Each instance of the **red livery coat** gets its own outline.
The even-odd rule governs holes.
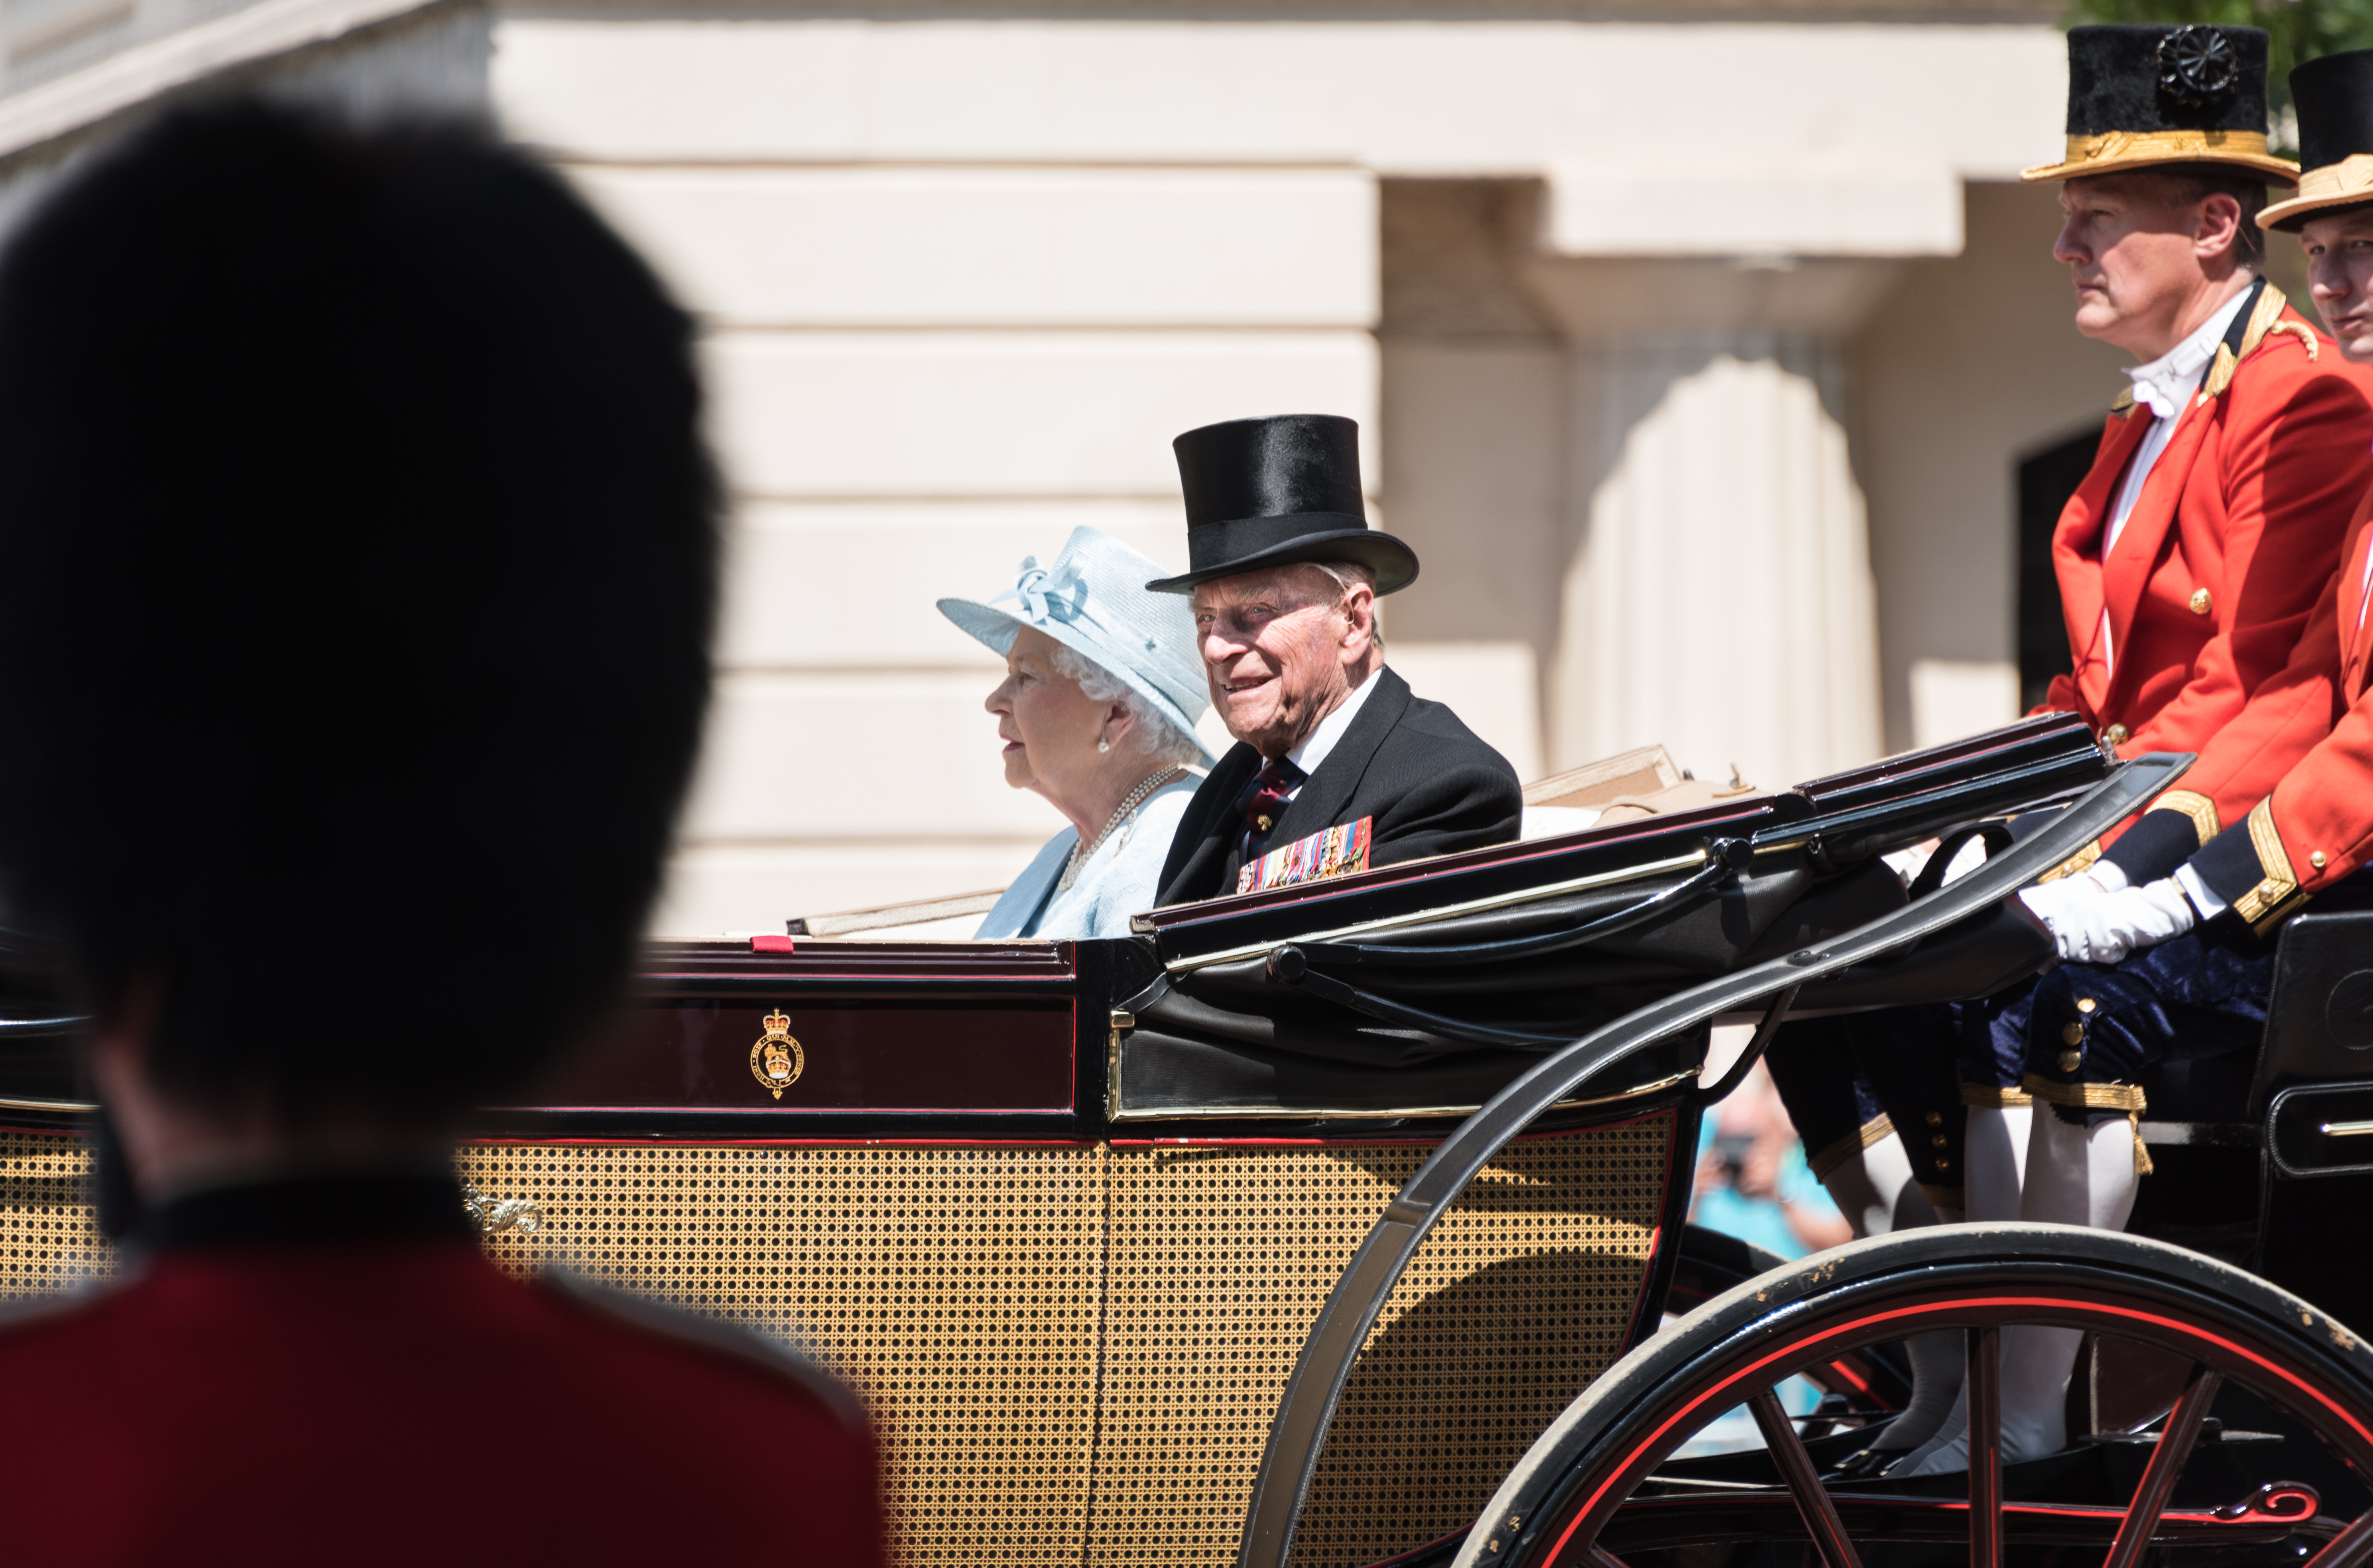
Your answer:
[[[9,1562],[40,1564],[557,1562],[823,1563],[877,1568],[883,1559],[873,1443],[844,1393],[759,1343],[639,1320],[652,1310],[606,1295],[503,1276],[466,1239],[405,1238],[222,1246],[165,1253],[127,1281],[34,1308],[0,1326],[0,1376],[12,1419],[0,1427],[0,1508]]]
[[[2261,706],[2261,689],[2285,668],[2334,569],[2350,510],[2373,478],[2373,373],[2347,362],[2269,287],[2250,313],[2237,357],[2221,350],[2205,386],[2184,409],[2106,562],[2098,550],[2120,482],[2152,422],[2125,398],[2109,419],[2094,465],[2062,513],[2053,537],[2054,564],[2076,673],[2056,677],[2039,709],[2077,712],[2124,755],[2172,750],[2202,755],[2180,787],[2155,803],[2192,816],[2201,845],[2257,803],[2324,732],[2330,714],[2292,698],[2278,710]],[[2113,658],[2105,661],[2099,643],[2106,607]]]
[[[2365,615],[2364,568],[2368,546],[2373,546],[2373,492],[2357,508],[2341,553],[2339,568],[2323,597],[2285,676],[2268,695],[2309,710],[2327,732],[2249,813],[2193,860],[2203,879],[2243,918],[2267,930],[2305,898],[2373,860],[2373,690],[2368,690],[2368,655],[2373,655],[2373,629],[2360,624]]]

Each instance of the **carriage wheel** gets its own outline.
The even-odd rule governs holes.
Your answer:
[[[1855,1429],[1876,1424],[1901,1410],[1911,1394],[1910,1366],[1899,1341],[1880,1340],[1810,1363],[1799,1375],[1827,1398],[1834,1416],[1848,1417]],[[1691,1223],[1684,1226],[1677,1265],[1664,1308],[1668,1315],[1683,1316],[1748,1281],[1787,1266],[1786,1258],[1736,1237]]]
[[[2152,1549],[2260,1547],[2267,1560],[2320,1568],[2360,1568],[2373,1547],[2373,1353],[2339,1322],[2262,1281],[2199,1255],[2134,1236],[2070,1227],[2021,1224],[1935,1228],[1854,1244],[1786,1266],[1704,1304],[1612,1368],[1553,1424],[1509,1476],[1455,1559],[1458,1564],[1639,1568],[1736,1561],[1758,1541],[1805,1542],[1806,1564],[1855,1568],[1904,1542],[1966,1543],[1972,1568],[2000,1568],[2005,1560],[2076,1561],[2134,1568]],[[1880,1341],[1946,1328],[1967,1331],[1970,1422],[1980,1461],[1964,1479],[1829,1485],[1772,1390],[1788,1378]],[[1992,1441],[1999,1420],[1998,1334],[2014,1323],[2066,1327],[2136,1347],[2173,1373],[2167,1413],[2064,1458],[2002,1471]],[[1760,1484],[1694,1485],[1669,1458],[1720,1416],[1746,1405],[1764,1440]],[[2247,1448],[2250,1465],[2298,1470],[2300,1480],[2260,1480],[2247,1487],[2212,1409],[2279,1428]],[[2220,1476],[2241,1495],[2202,1500]],[[2039,1469],[2058,1479],[2034,1497]]]

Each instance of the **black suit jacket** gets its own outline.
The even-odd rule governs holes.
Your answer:
[[[1521,788],[1513,766],[1440,703],[1414,697],[1406,682],[1387,666],[1372,678],[1380,683],[1335,747],[1291,801],[1267,843],[1274,849],[1332,826],[1372,816],[1371,867],[1514,841],[1520,836]],[[1158,901],[1163,907],[1234,894],[1240,866],[1243,823],[1231,808],[1263,764],[1256,749],[1240,742],[1222,757],[1188,803],[1164,865]]]

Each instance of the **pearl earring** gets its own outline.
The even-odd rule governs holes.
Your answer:
[[[1109,753],[1109,742],[1100,737],[1098,744],[1098,750],[1100,754]]]

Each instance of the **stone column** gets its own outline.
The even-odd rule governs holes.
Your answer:
[[[1880,750],[1876,635],[1865,509],[1849,450],[1844,339],[1891,281],[1894,263],[1766,263],[1551,260],[1533,263],[1529,281],[1568,333],[1570,474],[1561,624],[1546,686],[1551,766],[1563,767],[1655,742],[1701,777],[1727,778],[1734,763],[1749,781],[1770,789],[1873,759]]]

